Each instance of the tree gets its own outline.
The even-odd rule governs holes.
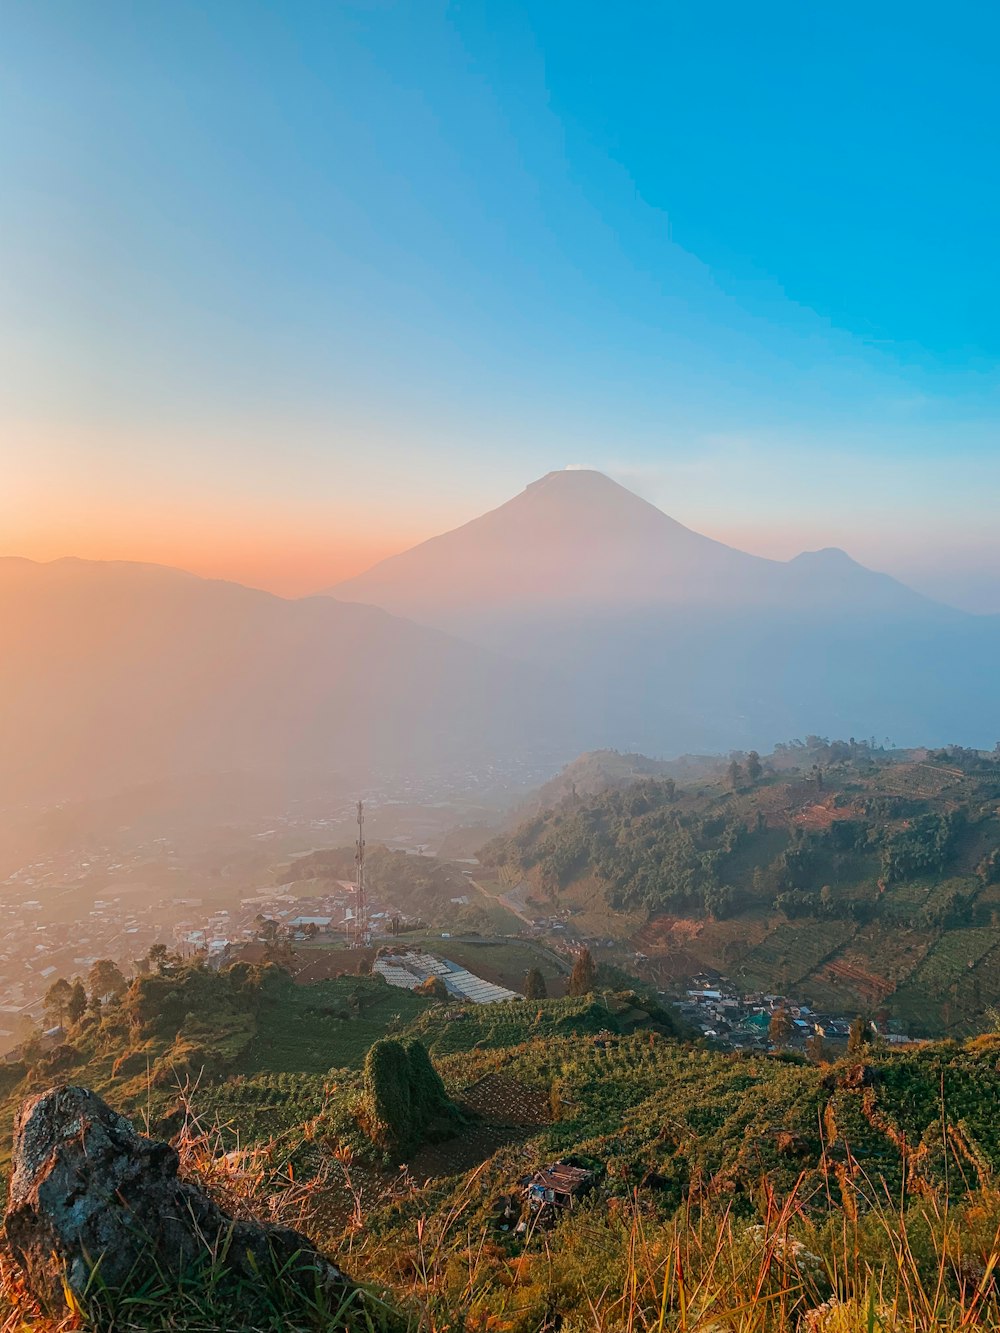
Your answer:
[[[418,1146],[432,1121],[458,1120],[458,1112],[447,1096],[443,1082],[422,1045],[414,1040],[405,1045],[395,1038],[383,1038],[373,1044],[366,1057],[364,1066],[362,1104],[370,1133],[382,1147],[404,1152]]]
[[[597,972],[596,966],[588,948],[585,945],[576,958],[569,980],[568,991],[569,996],[582,996],[591,992],[596,982]]]
[[[525,984],[525,998],[533,1000],[537,1000],[547,998],[547,986],[543,975],[537,967],[532,967],[527,974]]]
[[[729,765],[727,772],[727,778],[729,785],[732,790],[737,790],[743,775],[743,770],[739,762],[734,758]]]
[[[74,1024],[80,1021],[86,1011],[87,1003],[87,997],[85,987],[78,977],[73,983],[71,990],[71,996],[67,1006],[67,1016],[70,1022]]]
[[[279,922],[258,912],[255,918],[255,940],[263,947],[263,958],[265,962],[272,962],[284,967],[290,967],[295,956],[288,934],[282,931]]]
[[[182,960],[179,955],[170,951],[164,943],[156,943],[150,947],[145,958],[149,971],[154,972],[158,975],[168,974],[172,969],[181,966]]]
[[[859,1013],[850,1025],[848,1040],[848,1055],[861,1055],[867,1045],[872,1044],[873,1036],[871,1021]]]
[[[91,966],[88,976],[88,981],[92,999],[99,1004],[110,996],[120,996],[127,987],[127,983],[120,969],[113,960],[99,959]]]
[[[731,886],[723,885],[710,885],[704,892],[704,906],[707,913],[719,920],[732,916],[738,905],[739,897],[737,890]]]
[[[255,918],[255,941],[266,947],[276,943],[279,933],[279,926],[277,921],[273,918],[266,916],[262,913],[258,913]]]
[[[420,995],[440,1001],[448,1001],[449,993],[445,984],[441,977],[432,975],[428,977],[414,989],[414,993]]]
[[[746,765],[747,776],[751,782],[756,782],[762,774],[763,770],[759,753],[752,749],[747,756]]]
[[[372,1045],[366,1056],[363,1075],[364,1097],[374,1136],[385,1142],[401,1142],[409,1138],[413,1129],[411,1110],[410,1068],[406,1051],[402,1043],[394,1039],[381,1039]]]
[[[788,1044],[794,1030],[791,1018],[784,1009],[777,1009],[772,1014],[769,1025],[769,1037],[772,1043],[777,1046],[783,1046]]]
[[[73,994],[73,989],[69,982],[63,978],[59,978],[50,985],[44,996],[43,1003],[46,1014],[53,1026],[64,1026]]]
[[[829,1052],[823,1037],[818,1033],[814,1033],[806,1041],[805,1046],[806,1054],[816,1065],[829,1062]]]

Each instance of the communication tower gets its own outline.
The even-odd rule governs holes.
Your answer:
[[[364,811],[363,802],[359,800],[357,807],[357,815],[358,833],[356,845],[356,898],[353,947],[358,948],[368,947],[369,939],[368,907],[365,877]]]

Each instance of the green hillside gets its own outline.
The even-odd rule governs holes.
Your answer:
[[[693,782],[643,776],[585,795],[573,787],[561,800],[486,844],[479,858],[508,883],[525,879],[538,914],[562,913],[579,934],[605,934],[647,957],[650,976],[668,984],[708,968],[729,976],[742,990],[782,990],[824,1009],[885,1011],[917,1034],[972,1033],[987,1009],[1000,1002],[1000,755],[958,750],[900,755],[852,742],[828,744],[812,737],[810,747],[784,747],[771,757],[738,756],[723,777]]]
[[[1000,1157],[995,1109],[1000,1092],[1000,1039],[990,1036],[896,1052],[869,1045],[837,1063],[815,1065],[793,1056],[723,1054],[672,1036],[664,1015],[635,1009],[643,997],[599,992],[577,998],[460,1009],[393,990],[379,979],[348,977],[301,988],[274,966],[215,971],[170,965],[84,1015],[60,1047],[4,1072],[4,1137],[23,1094],[56,1081],[80,1081],[179,1146],[185,1172],[224,1199],[258,1215],[293,1219],[417,1329],[520,1333],[563,1328],[796,1330],[807,1313],[840,1301],[849,1323],[808,1325],[816,1329],[993,1327],[997,1296],[990,1280],[1000,1209],[994,1185]],[[593,1188],[565,1215],[532,1222],[519,1181],[555,1159],[590,1170]],[[208,1328],[146,1311],[128,1327]],[[21,1297],[10,1287],[6,1317],[10,1328],[21,1327]]]

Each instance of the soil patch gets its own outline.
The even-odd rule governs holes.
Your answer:
[[[409,1164],[410,1175],[418,1182],[431,1178],[463,1174],[473,1170],[504,1146],[530,1138],[530,1129],[481,1124],[472,1127],[453,1138],[440,1143],[423,1145]]]
[[[465,1090],[462,1099],[463,1105],[493,1126],[540,1127],[551,1122],[550,1097],[545,1090],[528,1086],[512,1076],[502,1073],[490,1073]]]

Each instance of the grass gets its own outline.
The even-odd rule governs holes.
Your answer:
[[[322,1074],[333,1068],[360,1068],[371,1044],[388,1033],[406,1026],[426,1011],[432,1002],[401,989],[389,987],[377,979],[342,977],[305,987],[290,987],[277,1004],[259,1013],[256,1033],[232,1068],[237,1073],[291,1073]]]
[[[801,1058],[723,1053],[647,1030],[624,1036],[602,996],[478,1007],[434,1004],[370,978],[346,977],[305,987],[264,977],[260,993],[247,991],[255,1031],[227,1063],[168,1089],[113,1070],[136,1030],[117,1007],[79,1031],[80,1062],[70,1073],[134,1117],[151,1112],[154,1132],[176,1134],[184,1170],[236,1217],[254,1216],[295,1225],[372,1294],[358,1328],[407,1328],[419,1333],[646,1333],[887,1333],[1000,1327],[995,1280],[1000,1252],[1000,1036],[906,1050],[867,1049],[862,1057],[816,1068]],[[334,1333],[348,1312],[306,1300],[280,1283],[250,1319],[250,1292],[225,1295],[209,1273],[137,1285],[107,1323],[108,1293],[73,1314],[64,1327],[155,1331],[254,1328]],[[424,1042],[456,1103],[478,1087],[462,1123],[437,1128],[405,1164],[374,1152],[358,1113],[362,1057],[374,1036],[392,1031]],[[528,1172],[561,1156],[592,1166],[598,1180],[593,1193],[551,1231],[533,1224],[524,1237],[499,1229],[498,1204]],[[7,1263],[0,1307],[0,1333],[30,1326],[53,1333],[60,1325],[35,1313]],[[207,1024],[182,995],[173,1006],[179,1031],[139,1032],[159,1060]],[[194,970],[170,983],[211,1005],[236,994],[226,976],[206,977]],[[235,1007],[220,1038],[236,1041]],[[23,1085],[3,1105],[10,1113]]]
[[[177,1140],[184,1170],[235,1216],[257,1216],[297,1226],[333,1255],[368,1292],[352,1310],[304,1298],[290,1286],[214,1297],[206,1279],[147,1283],[116,1305],[114,1328],[206,1333],[211,1329],[310,1330],[405,1328],[417,1333],[584,1333],[891,1333],[1000,1328],[996,1275],[1000,1250],[1000,1139],[994,1114],[1000,1088],[997,1038],[895,1054],[872,1050],[864,1067],[846,1063],[819,1069],[794,1061],[726,1056],[641,1033],[596,1045],[587,1032],[600,1016],[585,1000],[479,1009],[469,1020],[448,1024],[433,1007],[424,1010],[412,1027],[454,1051],[435,1054],[452,1096],[492,1072],[522,1086],[533,1107],[550,1108],[513,1140],[489,1142],[488,1123],[461,1130],[487,1145],[478,1164],[438,1145],[439,1175],[429,1180],[390,1168],[375,1178],[341,1132],[358,1077],[346,1072],[341,1084],[317,1073],[257,1073],[199,1089],[185,1099],[186,1121]],[[552,1231],[532,1225],[523,1239],[497,1231],[496,1201],[531,1166],[569,1153],[598,1167],[599,1187]],[[64,1325],[38,1316],[7,1265],[0,1329],[108,1328],[106,1299],[85,1303]],[[448,1157],[466,1164],[448,1176]]]

